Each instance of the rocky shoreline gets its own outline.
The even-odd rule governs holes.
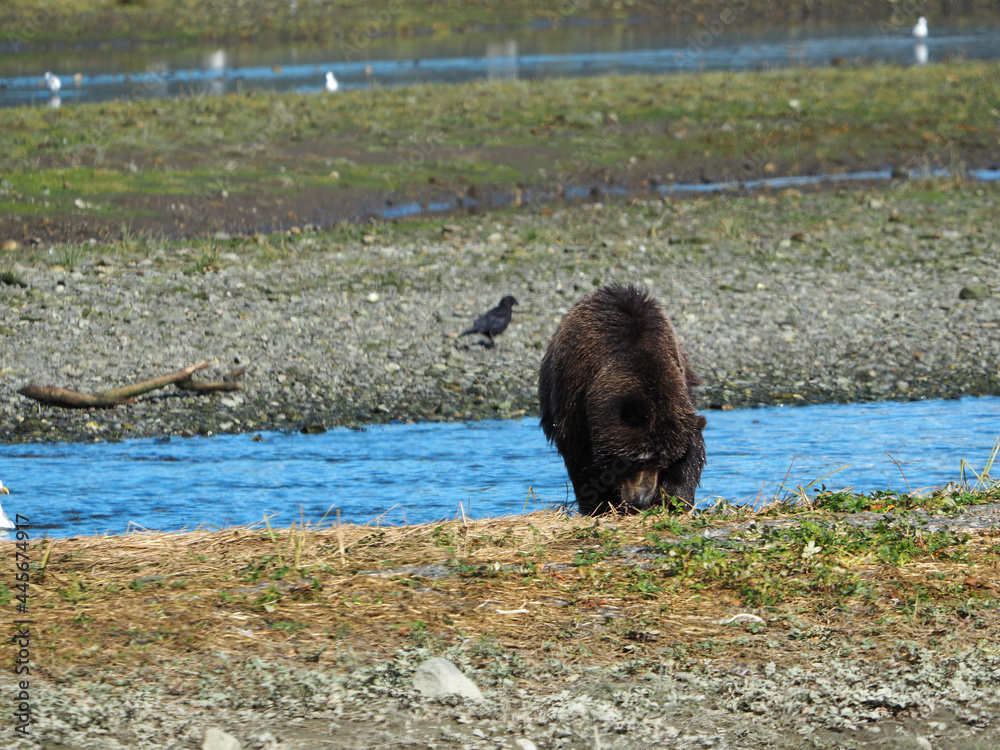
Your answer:
[[[43,748],[201,748],[205,750],[375,749],[398,747],[480,750],[577,750],[667,747],[688,750],[769,747],[777,750],[865,748],[897,750],[939,747],[967,750],[997,746],[996,654],[979,649],[952,656],[916,648],[894,660],[869,660],[815,653],[816,661],[791,664],[745,663],[691,665],[668,659],[655,666],[627,658],[615,669],[584,669],[550,659],[551,673],[534,674],[532,680],[504,678],[503,672],[519,666],[499,659],[490,670],[470,670],[470,655],[456,650],[448,654],[467,673],[489,684],[482,700],[463,699],[456,694],[429,701],[411,684],[418,665],[431,654],[425,649],[414,649],[382,664],[340,672],[256,662],[227,669],[225,675],[207,676],[196,691],[165,690],[160,676],[147,669],[134,680],[52,687],[39,702],[38,740],[13,739],[12,750]]]
[[[972,186],[947,193],[929,208],[912,192],[765,195],[685,201],[571,206],[547,215],[515,214],[374,228],[356,241],[341,242],[329,235],[302,232],[158,249],[147,256],[88,245],[41,252],[35,265],[7,265],[0,289],[0,442],[95,440],[269,430],[317,431],[333,426],[383,422],[499,418],[537,415],[537,368],[548,338],[569,307],[597,284],[611,280],[645,283],[662,301],[700,378],[702,410],[763,405],[945,397],[1000,393],[1000,299],[997,295],[998,229],[986,219],[996,209],[996,187]],[[235,367],[246,367],[243,390],[210,397],[167,388],[116,408],[76,410],[39,406],[16,392],[30,382],[96,393],[204,361],[212,364],[203,377],[216,380]],[[508,292],[520,299],[513,322],[495,349],[456,334]]]

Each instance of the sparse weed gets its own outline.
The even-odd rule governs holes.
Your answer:
[[[221,263],[221,256],[219,250],[218,245],[213,243],[202,251],[202,252],[194,261],[188,273],[205,273],[219,270]]]
[[[89,245],[82,243],[66,243],[58,246],[54,254],[54,264],[62,267],[70,271],[75,270],[89,250]]]

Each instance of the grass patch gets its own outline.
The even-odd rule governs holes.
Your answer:
[[[345,92],[335,97],[290,93],[254,92],[216,97],[194,96],[161,101],[114,101],[49,110],[30,106],[0,110],[0,205],[11,213],[84,214],[123,223],[144,210],[164,215],[183,203],[191,218],[211,216],[228,199],[305,202],[366,202],[379,208],[388,190],[391,200],[437,200],[479,195],[485,188],[516,195],[554,196],[564,187],[665,184],[688,181],[753,179],[773,174],[805,174],[893,164],[904,168],[949,167],[956,171],[993,161],[996,152],[997,64],[976,62],[916,68],[800,69],[759,73],[715,73],[433,85]],[[715,235],[736,242],[752,235],[753,227],[735,214],[715,222]]]
[[[789,639],[810,643],[836,629],[840,647],[904,635],[930,647],[941,647],[943,631],[951,647],[974,646],[999,624],[1000,530],[977,522],[977,504],[1000,501],[998,486],[985,475],[978,488],[959,483],[926,495],[896,496],[890,504],[883,493],[853,497],[818,489],[809,504],[777,504],[757,512],[725,505],[693,515],[667,516],[661,511],[591,520],[548,510],[518,517],[394,527],[297,525],[292,527],[46,540],[46,566],[34,572],[33,614],[42,630],[60,634],[40,644],[38,662],[53,667],[83,659],[95,667],[127,663],[131,657],[119,647],[141,641],[145,659],[164,663],[191,650],[264,656],[297,653],[314,658],[327,642],[348,639],[361,651],[388,655],[401,648],[445,649],[458,642],[479,642],[476,659],[495,663],[497,681],[523,674],[525,659],[546,660],[546,651],[578,649],[590,663],[613,663],[624,654],[711,651],[716,659],[742,654],[751,643],[764,660]],[[106,644],[82,655],[84,641]],[[200,637],[187,637],[195,625]]]
[[[0,7],[0,28],[6,29],[8,41],[20,45],[33,42],[88,43],[117,39],[200,42],[206,39],[238,41],[316,41],[331,44],[338,56],[350,60],[363,56],[370,45],[382,38],[402,38],[432,34],[444,37],[470,30],[506,29],[526,25],[554,26],[587,20],[661,19],[665,21],[703,17],[716,22],[723,12],[733,13],[732,6],[718,0],[688,0],[682,4],[655,0],[624,0],[620,3],[589,0],[510,0],[502,4],[481,0],[428,0],[418,3],[385,2],[374,4],[360,0],[339,0],[334,14],[328,2],[288,4],[259,0],[242,0],[238,3],[219,0],[111,0],[97,4],[91,0],[25,0]],[[872,24],[889,16],[881,6],[874,13],[867,3],[846,4],[829,0],[816,0],[810,6],[810,15],[827,19],[869,20]],[[740,22],[756,21],[777,22],[800,19],[798,7],[792,3],[751,3],[739,13]],[[986,0],[975,0],[964,4],[961,11],[980,23],[996,14],[995,6]],[[955,8],[948,3],[929,0],[920,7],[933,20],[943,13],[955,20]]]

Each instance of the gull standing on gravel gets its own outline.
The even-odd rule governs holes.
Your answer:
[[[61,88],[61,81],[59,77],[47,71],[44,76],[48,89],[53,93],[57,93]]]
[[[927,21],[925,17],[920,16],[917,23],[912,30],[912,36],[917,39],[927,39],[929,32]]]
[[[0,529],[12,529],[17,527],[8,517],[0,505]],[[0,494],[9,495],[9,490],[0,482]]]
[[[327,92],[333,93],[337,91],[339,87],[339,83],[335,77],[333,72],[329,71],[326,74],[325,88]]]

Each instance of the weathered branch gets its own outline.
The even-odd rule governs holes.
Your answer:
[[[113,406],[122,403],[124,399],[110,399],[102,394],[89,394],[52,386],[39,386],[31,384],[18,390],[20,394],[44,404],[69,408],[100,408]]]
[[[177,371],[129,385],[95,394],[89,394],[52,386],[38,386],[31,384],[19,389],[18,393],[44,404],[68,408],[105,408],[132,401],[138,395],[173,384],[180,388],[202,392],[224,391],[242,389],[241,385],[231,381],[243,373],[242,368],[227,375],[224,383],[199,383],[192,380],[192,374],[209,366],[208,362],[201,362]]]
[[[176,384],[179,389],[181,389],[205,393],[241,390],[244,386],[234,381],[245,373],[245,368],[237,368],[224,376],[222,382],[214,382],[196,381],[192,379],[181,381]]]

